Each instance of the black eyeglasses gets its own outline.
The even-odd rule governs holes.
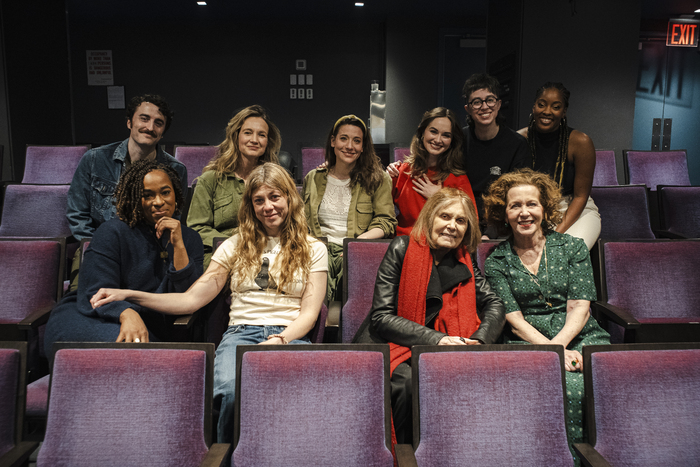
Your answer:
[[[477,109],[481,108],[484,103],[490,108],[494,108],[499,99],[492,96],[490,96],[483,100],[477,97],[468,103],[469,107],[473,109]]]

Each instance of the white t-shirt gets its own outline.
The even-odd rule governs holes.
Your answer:
[[[275,270],[275,260],[280,251],[279,237],[268,237],[268,242],[263,253],[263,262],[260,270],[254,280],[248,279],[233,292],[232,290],[229,325],[287,326],[299,316],[301,299],[306,285],[298,273],[290,289],[278,294],[276,282],[279,278],[279,271]],[[230,269],[241,237],[237,234],[224,242],[213,255],[212,260],[229,270],[232,278],[237,272]],[[317,272],[324,272],[328,271],[327,249],[325,245],[312,237],[308,237],[312,247],[310,273]]]
[[[327,237],[329,242],[331,242],[342,245],[343,238],[347,237],[347,227],[349,207],[352,199],[352,191],[350,187],[350,179],[343,180],[339,180],[330,175],[327,178],[327,184],[324,196],[319,206],[318,214],[319,224],[323,235]]]

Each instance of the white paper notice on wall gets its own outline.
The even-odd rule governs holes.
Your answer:
[[[125,109],[125,101],[124,86],[107,86],[108,106],[109,109]]]
[[[88,85],[95,86],[110,86],[114,84],[113,73],[112,50],[86,50],[87,58]]]

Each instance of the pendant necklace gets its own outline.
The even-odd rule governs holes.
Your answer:
[[[539,281],[537,277],[531,273],[522,260],[518,254],[519,260],[520,258],[521,263],[530,277],[531,277],[531,281],[535,283],[540,290],[541,296],[544,300],[547,307],[552,308],[552,303],[546,299],[547,297],[543,290]],[[547,285],[549,285],[548,276],[548,269],[547,252],[546,241],[545,244],[544,249],[545,269]]]

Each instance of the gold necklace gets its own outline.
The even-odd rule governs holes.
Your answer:
[[[522,260],[519,254],[518,257],[520,259],[521,263],[528,274],[531,278],[531,281],[535,283],[540,290],[541,296],[544,300],[546,305],[550,308],[553,306],[551,302],[547,300],[547,297],[543,290],[537,277],[531,273]],[[549,287],[548,280],[548,265],[547,254],[546,241],[545,244],[544,249],[545,269],[547,285]]]

